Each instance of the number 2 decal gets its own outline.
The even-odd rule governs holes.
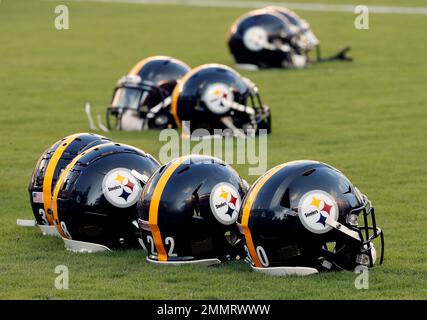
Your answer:
[[[177,255],[178,254],[174,252],[175,242],[173,238],[171,237],[167,237],[166,236],[165,241],[166,246],[169,246],[169,249],[167,255],[171,257],[176,257]],[[148,242],[150,246],[150,250],[151,254],[155,255],[159,255],[158,254],[155,247],[154,241],[151,235],[148,235],[147,238],[147,242]]]
[[[178,256],[176,255],[178,254],[173,252],[174,250],[175,243],[173,238],[171,237],[166,237],[165,242],[166,245],[170,244],[169,250],[168,252],[168,256],[174,257]]]
[[[147,237],[147,241],[150,245],[150,250],[151,254],[156,255],[157,257],[157,253],[155,247],[153,238],[149,235]]]

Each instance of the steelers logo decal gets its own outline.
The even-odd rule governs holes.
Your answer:
[[[317,234],[321,234],[326,232],[333,228],[325,222],[329,217],[336,221],[339,213],[337,205],[333,197],[328,193],[321,190],[313,190],[306,193],[301,199],[298,206],[299,211],[298,212],[299,218],[303,225],[310,231]]]
[[[243,37],[243,42],[244,44],[249,50],[254,51],[260,51],[265,48],[268,41],[268,36],[266,30],[260,27],[257,26],[249,28],[244,34]]]
[[[221,83],[215,83],[207,87],[203,94],[202,99],[206,105],[209,110],[216,114],[220,114],[220,115],[224,114],[229,111],[234,101],[234,96],[232,92],[230,87],[225,84]]]
[[[117,168],[112,170],[107,173],[103,180],[102,187],[103,192],[107,200],[113,205],[120,208],[124,208],[129,207],[136,203],[141,193],[142,189],[138,181],[131,173],[130,169],[121,168]]]
[[[213,213],[216,219],[221,223],[225,225],[229,225],[233,223],[237,220],[238,216],[238,212],[240,208],[241,204],[241,200],[240,195],[234,186],[228,183],[223,182],[216,185],[212,190],[210,196],[210,206]]]

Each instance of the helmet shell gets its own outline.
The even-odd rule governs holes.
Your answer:
[[[359,214],[366,200],[356,187],[338,170],[326,164],[315,161],[302,160],[286,163],[273,168],[257,180],[251,188],[240,211],[239,218],[239,223],[246,239],[246,247],[252,259],[252,263],[257,267],[303,266],[319,268],[320,258],[325,257],[324,246],[328,243],[336,242],[336,248],[345,248],[341,251],[342,256],[327,257],[339,262],[342,268],[354,268],[356,264],[356,256],[360,253],[362,242],[354,239],[332,227],[325,221],[328,217],[353,230],[359,230],[348,224],[348,218],[351,213]]]
[[[53,218],[51,208],[51,196],[60,174],[73,159],[80,153],[93,146],[110,141],[108,138],[98,135],[90,133],[77,133],[65,137],[55,143],[42,154],[37,163],[30,180],[28,187],[30,202],[37,224],[42,225],[53,225]]]
[[[228,47],[236,63],[241,64],[252,64],[262,68],[280,68],[284,67],[284,61],[290,60],[290,54],[277,47],[274,43],[292,45],[291,39],[296,35],[295,30],[291,29],[289,23],[283,15],[272,10],[266,10],[262,9],[252,11],[239,18],[231,27],[228,39]],[[250,42],[254,42],[253,46]]]
[[[270,127],[269,108],[262,105],[257,89],[253,83],[243,77],[233,69],[227,66],[219,64],[206,64],[195,68],[188,73],[176,86],[172,96],[172,104],[171,111],[178,126],[182,126],[182,121],[189,121],[191,126],[191,130],[200,129],[205,129],[211,134],[216,134],[215,129],[223,130],[227,128],[222,119],[226,117],[232,119],[234,127],[244,131],[248,129],[256,129],[266,122],[265,126]],[[256,113],[252,115],[242,111],[236,111],[235,104],[246,107],[250,105]],[[267,119],[258,121],[256,119]]]
[[[103,245],[109,248],[121,248],[138,247],[138,229],[136,225],[136,203],[142,190],[142,182],[134,177],[131,170],[135,170],[139,173],[148,177],[159,167],[159,163],[150,155],[136,148],[116,143],[109,143],[91,148],[76,158],[62,174],[54,192],[53,201],[53,209],[56,226],[61,235],[67,238],[79,241],[89,242]]]
[[[178,80],[184,76],[190,69],[186,64],[179,60],[168,56],[153,56],[142,60],[135,65],[126,77],[121,78],[118,82],[113,95],[111,106],[107,108],[107,124],[110,128],[110,115],[115,116],[119,120],[118,127],[123,130],[142,130],[146,128],[154,128],[161,129],[169,127],[174,127],[175,123],[170,112],[170,97]],[[159,109],[156,108],[163,103],[164,105]]]
[[[234,245],[238,234],[236,224],[239,209],[246,191],[243,181],[234,169],[220,160],[212,157],[193,155],[176,159],[157,170],[144,188],[138,207],[139,224],[143,243],[149,254],[150,259],[160,261],[185,261],[215,258],[222,260],[227,260],[241,252],[242,246],[238,249]]]

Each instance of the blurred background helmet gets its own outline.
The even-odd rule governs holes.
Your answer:
[[[321,57],[320,42],[312,30],[309,23],[294,12],[284,7],[276,6],[269,6],[262,9],[253,10],[243,15],[234,22],[231,27],[228,38],[228,46],[237,67],[250,70],[256,70],[262,68],[304,68],[310,63],[332,61],[352,61],[351,57],[345,56],[350,49],[349,45],[341,49],[335,54],[327,58]],[[309,52],[315,49],[316,58],[313,60],[309,58]]]
[[[120,130],[131,131],[136,131],[150,129],[159,129],[175,127],[175,123],[170,113],[171,94],[176,84],[178,79],[182,78],[190,69],[185,63],[176,59],[165,56],[154,56],[142,60],[132,68],[128,75],[119,80],[114,90],[111,106],[107,108],[107,126],[110,130],[113,127]],[[115,124],[111,124],[111,117],[115,118]]]
[[[308,59],[306,55],[305,38],[301,29],[298,25],[291,23],[288,17],[280,11],[271,9],[252,10],[236,20],[231,27],[228,39],[228,46],[236,64],[241,67],[254,68],[302,68],[307,65]]]
[[[191,127],[191,132],[197,129],[203,129],[208,134],[215,134],[215,129],[222,130],[226,129],[234,135],[258,134],[260,129],[265,129],[267,134],[271,132],[271,118],[269,108],[262,103],[257,87],[248,79],[243,77],[232,68],[219,64],[205,64],[193,69],[183,78],[179,81],[173,93],[171,110],[177,124],[182,127],[184,121],[189,122]]]

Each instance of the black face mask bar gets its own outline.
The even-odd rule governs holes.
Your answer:
[[[326,244],[322,246],[322,254],[325,258],[319,263],[327,270],[347,270],[354,267],[354,265],[362,265],[370,268],[374,266],[377,255],[373,256],[373,251],[376,251],[373,245],[373,241],[379,238],[381,252],[379,260],[379,264],[383,264],[384,254],[384,235],[382,229],[377,227],[374,208],[365,195],[361,195],[363,203],[361,206],[353,209],[347,214],[347,219],[345,227],[354,232],[359,240],[349,242],[349,241],[340,242],[332,251],[327,248]],[[363,225],[359,225],[359,219],[363,219]]]
[[[249,93],[250,105],[255,111],[254,115],[252,117],[252,121],[256,126],[256,128],[261,129],[266,129],[268,134],[269,133],[271,132],[271,118],[270,111],[268,107],[264,105],[259,94],[257,90],[253,90],[254,92]]]
[[[355,214],[358,212],[363,214],[363,226],[357,226],[357,230],[362,240],[362,252],[368,255],[369,259],[369,266],[372,267],[374,263],[372,255],[372,241],[378,238],[380,239],[381,247],[381,252],[379,264],[383,264],[384,254],[384,235],[382,229],[377,227],[376,223],[375,212],[374,208],[371,203],[366,196],[363,196],[364,204],[361,208],[357,208],[352,210],[349,214]],[[369,224],[369,217],[370,219],[371,224]]]

